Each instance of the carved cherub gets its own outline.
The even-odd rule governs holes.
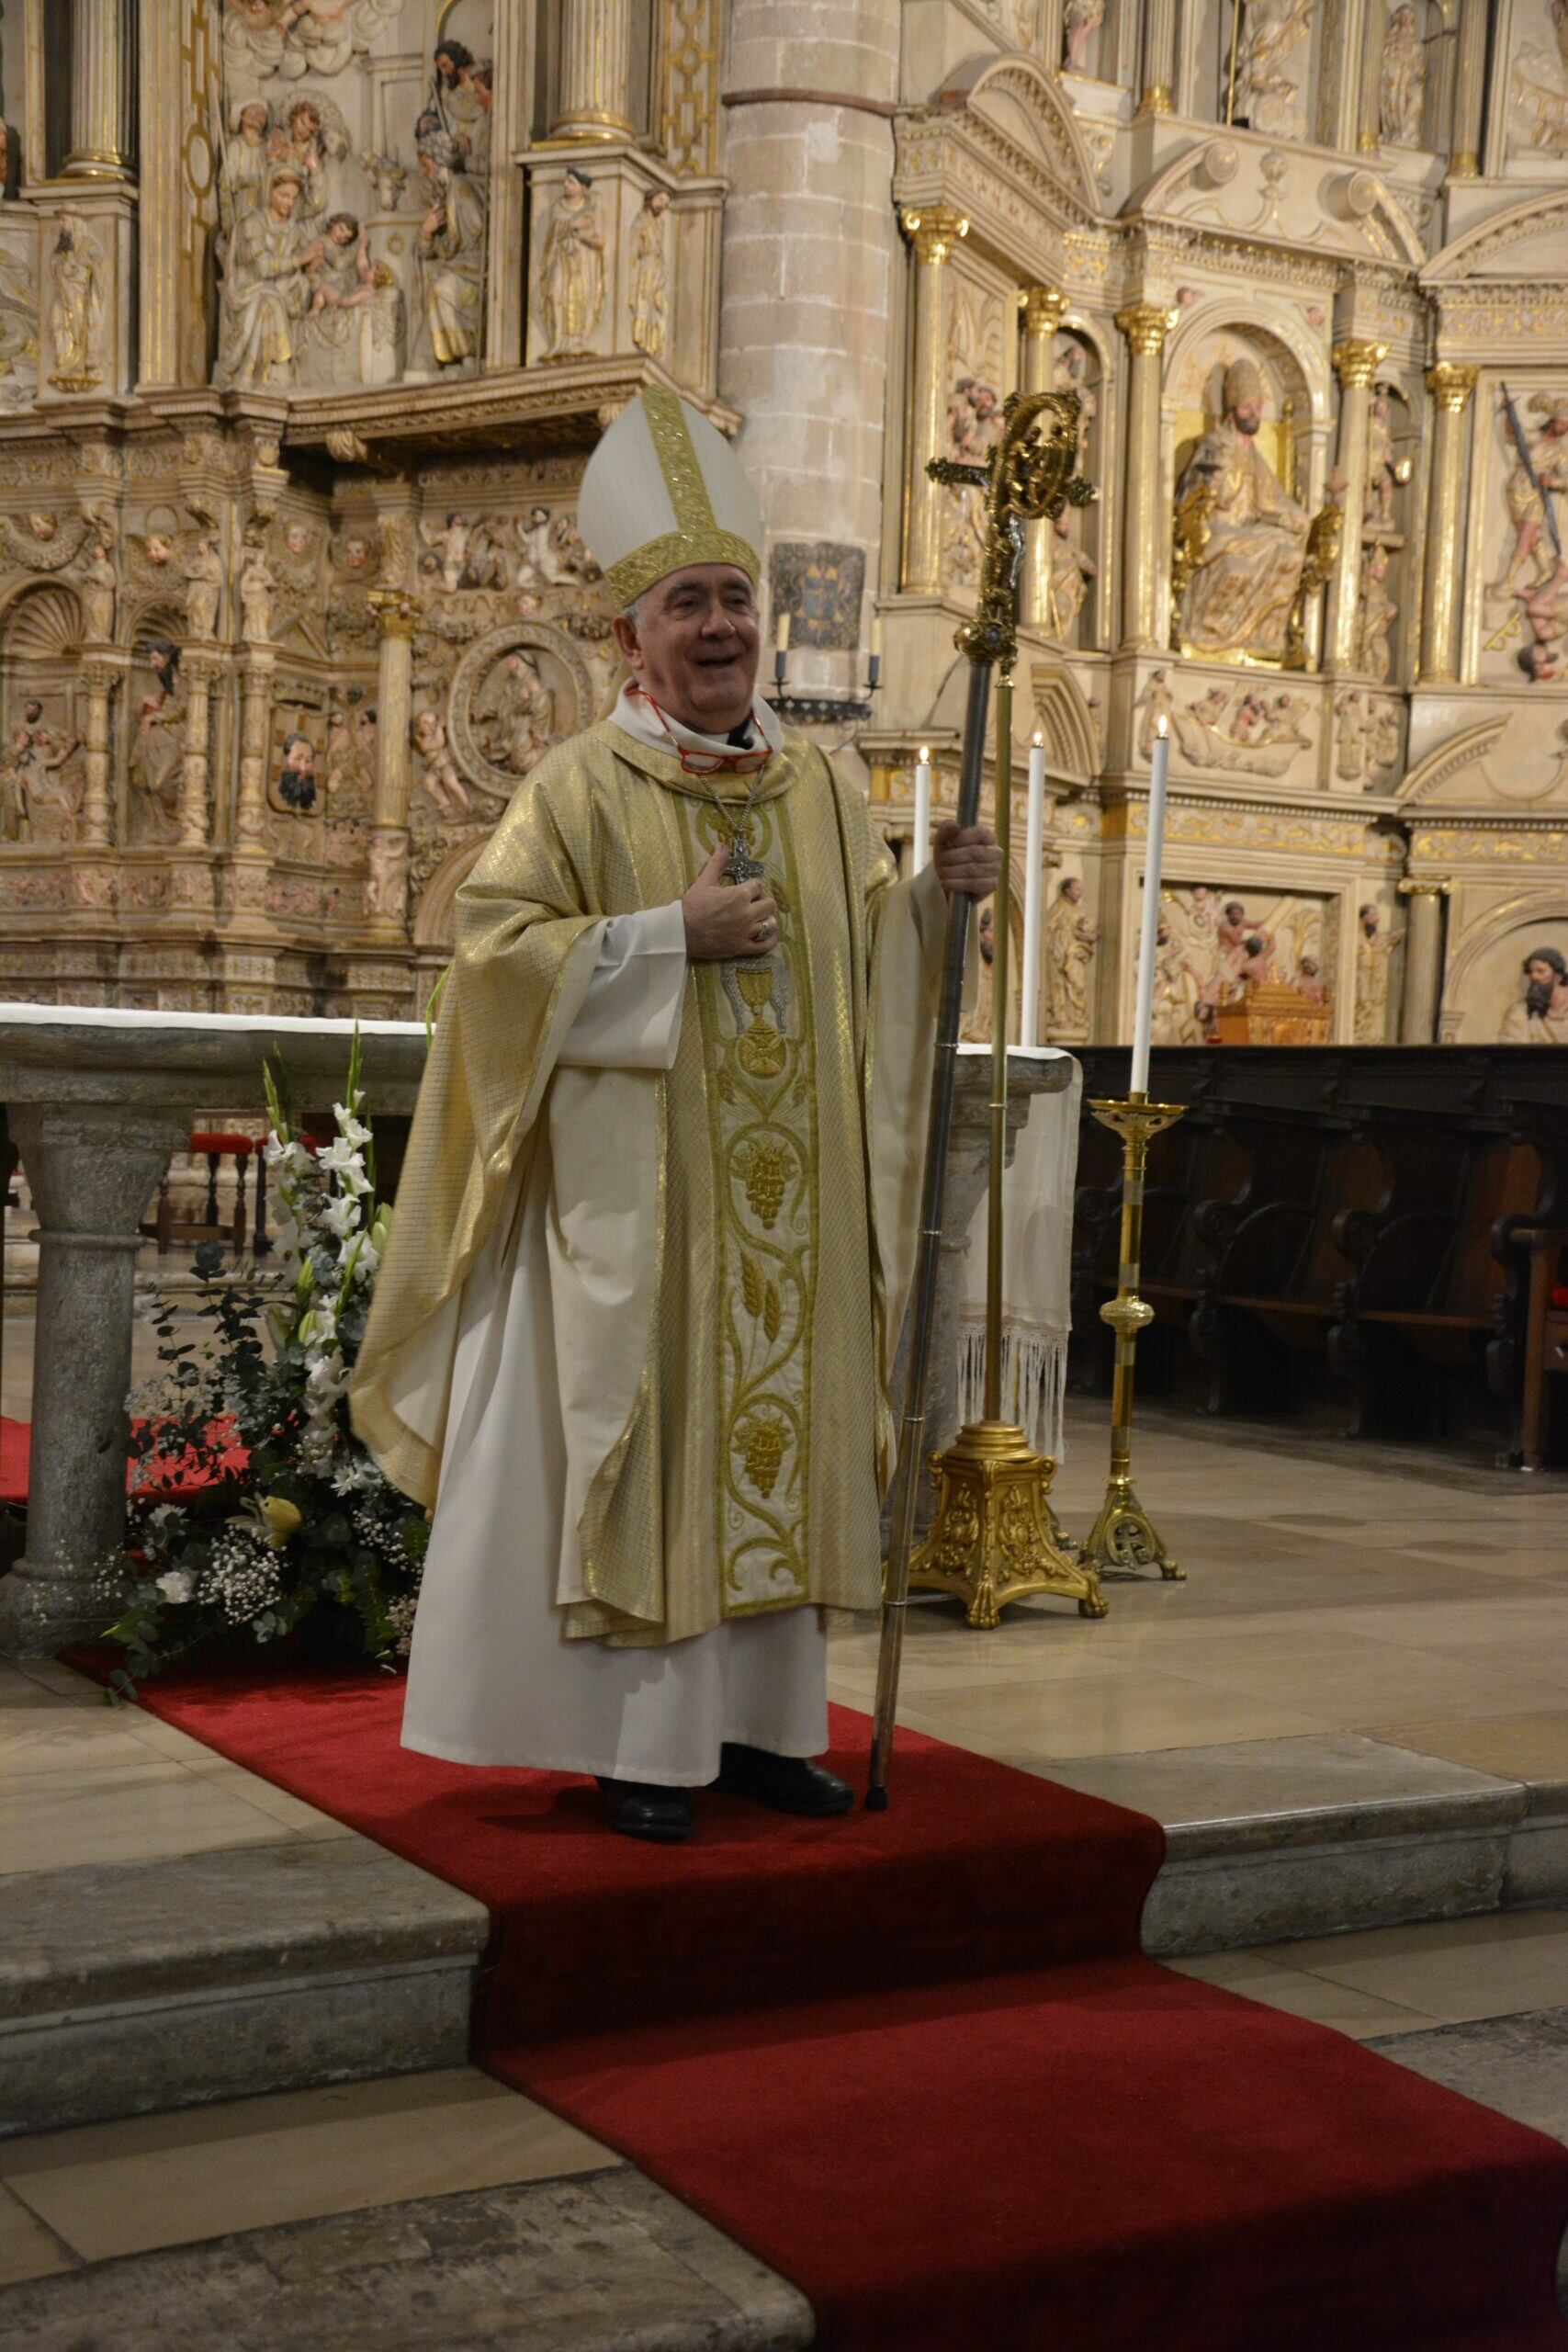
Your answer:
[[[412,723],[412,740],[424,763],[420,782],[443,816],[452,816],[471,808],[471,800],[450,752],[445,720],[433,707],[418,712]]]

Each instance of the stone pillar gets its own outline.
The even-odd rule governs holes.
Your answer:
[[[1046,286],[1032,286],[1020,298],[1022,321],[1021,388],[1026,391],[1045,390],[1051,388],[1053,343],[1066,306],[1066,295]],[[1026,553],[1021,601],[1021,619],[1027,624],[1044,628],[1050,620],[1050,541],[1052,526],[1046,521],[1026,526]]]
[[[1144,43],[1143,86],[1139,112],[1145,115],[1169,114],[1172,110],[1176,64],[1176,0],[1146,0]]]
[[[1358,146],[1362,153],[1375,153],[1381,151],[1382,78],[1384,43],[1388,21],[1386,0],[1371,0],[1364,21],[1358,96]]]
[[[552,126],[552,139],[572,141],[623,141],[636,136],[628,112],[630,67],[630,0],[561,0],[559,21],[560,56],[558,110]]]
[[[1371,388],[1374,373],[1387,353],[1385,344],[1348,338],[1335,345],[1331,357],[1341,385],[1337,459],[1345,480],[1344,499],[1345,520],[1337,562],[1329,582],[1326,634],[1326,660],[1331,668],[1345,669],[1354,665],[1368,457]]]
[[[1161,495],[1160,409],[1160,355],[1176,314],[1162,305],[1143,301],[1116,312],[1116,324],[1128,340],[1132,354],[1126,452],[1126,492],[1123,539],[1122,649],[1156,650],[1156,608],[1161,554],[1169,538],[1170,518]]]
[[[1461,7],[1453,95],[1450,175],[1450,178],[1474,178],[1480,174],[1487,47],[1491,0],[1461,0]]]
[[[368,600],[376,614],[379,633],[378,695],[378,766],[375,785],[368,902],[371,929],[389,941],[400,941],[406,936],[409,839],[409,752],[412,714],[412,650],[421,610],[417,597],[398,589],[371,590]]]
[[[84,847],[103,848],[111,845],[113,831],[111,733],[111,699],[121,676],[118,667],[106,661],[85,660],[79,673],[85,697],[84,769],[84,799],[80,839]]]
[[[215,669],[211,658],[187,650],[181,666],[186,698],[186,713],[179,816],[179,840],[181,848],[204,848],[209,839],[210,798],[209,758],[211,726],[211,693]]]
[[[840,574],[863,567],[868,591],[874,597],[883,533],[883,485],[890,315],[898,230],[892,200],[893,108],[897,97],[899,10],[896,0],[845,0],[831,9],[780,6],[780,0],[731,0],[723,86],[738,103],[727,106],[718,379],[720,396],[744,416],[736,448],[760,494],[770,544],[826,542]],[[806,629],[797,605],[789,667],[791,691],[838,699],[858,695],[863,679],[864,609],[851,601],[825,628]]]
[[[902,224],[912,240],[915,255],[913,378],[910,396],[902,585],[906,590],[934,594],[940,589],[942,535],[946,493],[925,474],[926,461],[946,449],[946,359],[944,332],[945,266],[953,243],[967,234],[968,221],[950,208],[935,207],[921,212],[906,211]]]
[[[1426,684],[1452,683],[1458,675],[1455,640],[1458,603],[1464,414],[1479,374],[1478,367],[1439,362],[1427,371],[1426,381],[1436,404],[1427,526],[1419,683]]]
[[[96,1636],[112,1612],[96,1583],[101,1570],[123,1541],[133,1307],[133,1272],[141,1219],[173,1152],[188,1142],[189,1114],[107,1105],[15,1103],[8,1116],[39,1218],[39,1250],[32,1412],[33,1428],[26,1553],[0,1585],[0,1652],[11,1656],[47,1656],[63,1644]]]
[[[63,177],[120,180],[131,176],[134,161],[134,108],[135,26],[123,0],[51,0],[52,5],[72,6],[71,150],[61,169]]]
[[[1399,883],[1399,894],[1407,903],[1407,926],[1400,1023],[1400,1043],[1427,1045],[1435,1043],[1441,1001],[1442,964],[1442,902],[1452,888],[1449,877],[1416,878],[1407,876]]]
[[[251,860],[265,861],[266,772],[271,720],[271,693],[276,657],[271,649],[253,646],[245,650],[243,661],[239,779],[234,828],[236,854]]]

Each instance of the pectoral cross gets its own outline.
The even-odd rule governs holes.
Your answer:
[[[743,832],[738,831],[732,839],[731,853],[725,870],[726,878],[730,884],[738,885],[755,879],[765,878],[764,865],[752,855]]]

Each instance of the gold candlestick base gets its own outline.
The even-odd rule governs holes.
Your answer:
[[[1135,1340],[1140,1330],[1154,1319],[1154,1309],[1138,1295],[1147,1147],[1151,1138],[1181,1116],[1186,1106],[1150,1102],[1144,1094],[1090,1102],[1096,1118],[1122,1136],[1123,1147],[1123,1193],[1117,1296],[1100,1307],[1101,1317],[1116,1334],[1110,1470],[1104,1501],[1080,1555],[1086,1569],[1130,1571],[1157,1566],[1163,1579],[1182,1581],[1185,1573],[1170,1554],[1131,1485],[1130,1464]]]
[[[949,1449],[930,1458],[938,1490],[936,1514],[927,1537],[910,1563],[910,1586],[944,1592],[964,1603],[971,1627],[995,1629],[1004,1606],[1034,1594],[1055,1593],[1077,1600],[1080,1614],[1096,1619],[1108,1613],[1095,1567],[1071,1554],[1047,1499],[1056,1464],[1033,1452],[1022,1429],[1004,1422],[986,1420],[967,1425]]]

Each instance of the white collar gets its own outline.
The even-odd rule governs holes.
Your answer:
[[[784,732],[776,713],[760,693],[754,695],[751,717],[751,735],[748,745],[738,746],[722,736],[715,736],[689,729],[667,712],[657,718],[632,682],[626,684],[610,716],[613,723],[647,747],[668,752],[673,747],[722,759],[755,747],[757,734],[771,754],[779,752],[784,747]]]

